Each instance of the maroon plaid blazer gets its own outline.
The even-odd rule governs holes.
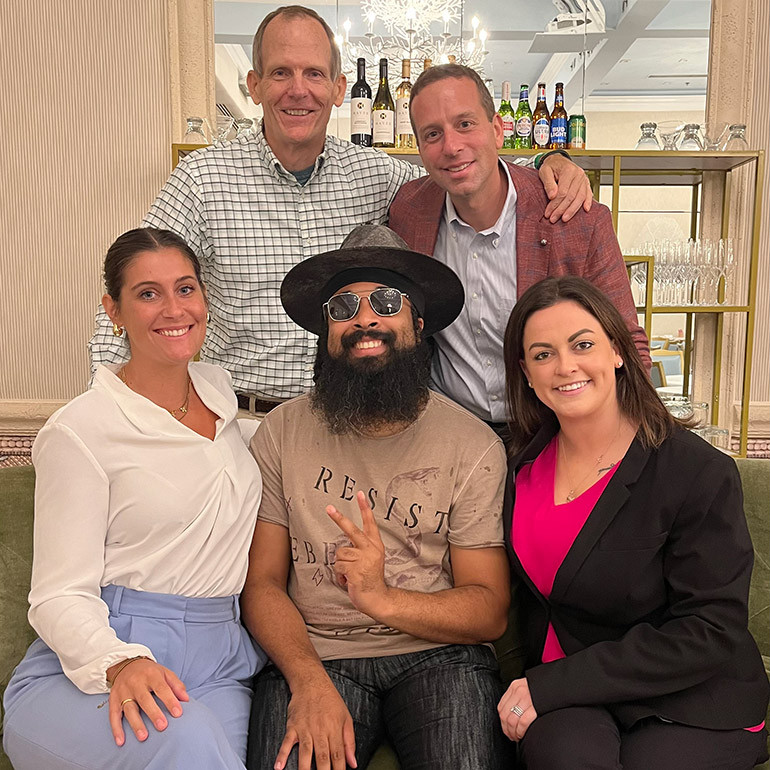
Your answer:
[[[649,369],[651,365],[648,340],[644,331],[637,323],[637,317],[626,269],[612,224],[610,212],[606,206],[595,201],[589,214],[581,210],[567,223],[560,220],[553,225],[543,216],[548,200],[536,170],[507,164],[517,195],[516,216],[517,292],[519,297],[536,282],[550,276],[577,275],[590,281],[610,297],[625,319],[644,364]],[[389,226],[405,240],[413,250],[433,255],[444,208],[445,192],[428,177],[423,177],[402,186],[391,206]]]

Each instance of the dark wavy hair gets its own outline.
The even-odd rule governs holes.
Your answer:
[[[126,269],[141,251],[158,251],[164,248],[176,248],[190,261],[199,284],[203,285],[199,259],[182,237],[168,230],[147,227],[134,229],[121,234],[108,249],[104,263],[104,282],[107,294],[117,303],[119,302]]]
[[[526,446],[543,424],[555,419],[553,411],[541,402],[529,385],[519,362],[524,359],[523,337],[527,321],[533,313],[565,301],[573,301],[598,320],[604,331],[616,347],[624,365],[615,370],[617,399],[621,413],[639,426],[637,437],[644,447],[657,447],[673,432],[677,425],[690,428],[692,421],[672,417],[660,399],[648,375],[623,317],[609,298],[586,279],[574,276],[547,278],[530,287],[516,303],[509,319],[504,340],[504,359],[506,375],[506,396],[509,426],[512,438],[510,454],[515,454]]]

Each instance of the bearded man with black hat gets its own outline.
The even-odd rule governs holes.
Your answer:
[[[241,606],[247,627],[272,660],[255,683],[247,766],[255,768],[364,768],[385,736],[395,748],[402,769],[480,770],[502,767],[508,762],[495,707],[501,687],[494,651],[486,643],[504,634],[509,603],[509,582],[501,522],[505,454],[501,442],[484,423],[446,398],[429,390],[430,356],[428,337],[452,322],[464,304],[463,288],[453,271],[433,258],[410,251],[399,237],[380,224],[357,227],[338,250],[318,255],[295,266],[282,281],[281,300],[292,320],[319,336],[314,391],[274,408],[257,431],[250,445],[262,471],[264,489]]]

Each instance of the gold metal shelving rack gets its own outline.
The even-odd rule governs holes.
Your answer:
[[[720,226],[720,237],[727,238],[730,231],[730,203],[733,190],[733,171],[747,166],[753,169],[751,201],[753,205],[750,244],[748,290],[745,304],[706,306],[653,306],[652,301],[652,280],[654,261],[653,256],[627,257],[627,264],[645,262],[647,267],[646,300],[638,309],[643,316],[646,332],[650,337],[653,314],[681,314],[686,316],[683,393],[688,393],[694,329],[694,317],[699,314],[713,314],[717,316],[715,338],[712,389],[712,419],[719,422],[724,326],[725,313],[743,313],[746,317],[746,330],[740,417],[739,456],[746,456],[747,449],[751,374],[756,303],[759,240],[762,199],[762,183],[765,159],[763,151],[717,152],[570,150],[570,156],[587,172],[597,201],[601,185],[612,187],[611,208],[613,225],[617,231],[620,208],[620,187],[625,186],[688,186],[692,188],[690,215],[690,236],[698,238],[704,173],[717,172],[721,178],[723,203]],[[388,153],[419,164],[420,160],[416,151],[387,150]],[[538,150],[501,150],[499,155],[508,156],[536,155]]]

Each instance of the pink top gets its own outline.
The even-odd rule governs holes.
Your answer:
[[[553,495],[558,446],[558,440],[555,436],[533,463],[523,467],[516,476],[516,488],[512,532],[512,545],[525,571],[543,596],[549,599],[556,573],[618,466],[614,467],[586,491],[570,502],[558,505],[554,503]],[[552,625],[549,623],[542,659],[544,663],[565,657]]]
[[[516,477],[516,495],[513,515],[512,544],[522,566],[540,593],[546,598],[550,597],[556,573],[618,466],[614,467],[586,491],[570,502],[558,505],[554,503],[553,495],[558,447],[558,440],[555,436],[534,462],[521,468]],[[545,663],[565,657],[553,627],[549,622],[542,660]],[[745,729],[753,732],[761,730],[765,725],[764,721],[759,725]]]

